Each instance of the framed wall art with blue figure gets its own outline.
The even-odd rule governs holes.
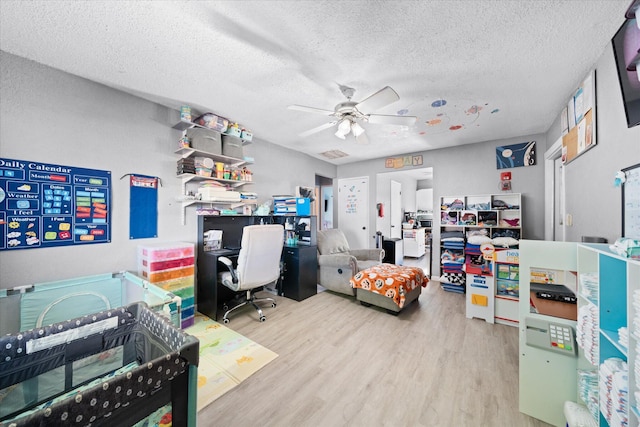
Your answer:
[[[532,166],[536,164],[536,141],[531,141],[512,145],[496,147],[496,155],[497,169],[502,169],[528,166]]]

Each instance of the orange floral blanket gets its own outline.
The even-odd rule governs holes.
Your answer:
[[[392,299],[401,309],[405,305],[405,295],[419,286],[426,287],[429,281],[421,268],[417,267],[402,266],[384,263],[358,272],[350,281],[350,285],[354,288],[359,288],[386,296]]]

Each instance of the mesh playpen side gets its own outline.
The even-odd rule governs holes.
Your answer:
[[[142,301],[147,303],[151,309],[161,312],[172,319],[174,325],[180,327],[181,309],[181,298],[171,292],[156,286],[127,271],[80,277],[4,289],[0,289],[0,335],[39,327],[48,324]]]
[[[0,337],[0,426],[103,425],[118,426],[153,425],[196,426],[197,373],[199,343],[196,338],[178,329],[163,316],[149,309],[146,303],[138,303],[103,311],[69,320]]]

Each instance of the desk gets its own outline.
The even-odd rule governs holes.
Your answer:
[[[317,293],[317,246],[285,246],[282,253],[283,269],[283,276],[281,282],[277,284],[278,294],[297,301],[301,301]],[[198,311],[216,321],[220,305],[231,300],[235,294],[232,290],[218,282],[218,273],[226,271],[226,267],[219,261],[219,257],[225,256],[232,259],[238,255],[239,250],[229,250],[224,249],[214,251],[204,252],[204,262],[199,262],[197,302]]]
[[[227,268],[219,262],[218,258],[222,256],[232,258],[237,256],[240,250],[223,250],[212,251],[199,253],[198,265],[197,296],[197,311],[217,321],[218,301],[227,301],[234,297],[234,292],[222,284],[218,284],[218,279],[219,267]]]
[[[316,217],[284,216],[200,216],[198,227],[196,305],[199,312],[215,320],[220,311],[219,306],[233,298],[234,292],[225,286],[218,283],[218,274],[224,266],[218,261],[218,257],[225,256],[231,258],[238,255],[239,250],[224,249],[212,251],[204,251],[204,232],[214,229],[223,230],[223,246],[234,247],[240,247],[243,226],[247,225],[276,223],[283,224],[287,221],[293,221],[297,222],[303,219],[308,220],[310,233],[310,245],[285,246],[282,255],[282,260],[284,264],[284,272],[281,283],[278,283],[278,294],[299,301],[316,294],[317,290],[317,274]]]

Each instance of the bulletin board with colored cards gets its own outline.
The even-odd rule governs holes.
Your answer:
[[[0,250],[13,250],[110,242],[111,236],[110,212],[111,198],[111,172],[21,160],[0,158]]]

